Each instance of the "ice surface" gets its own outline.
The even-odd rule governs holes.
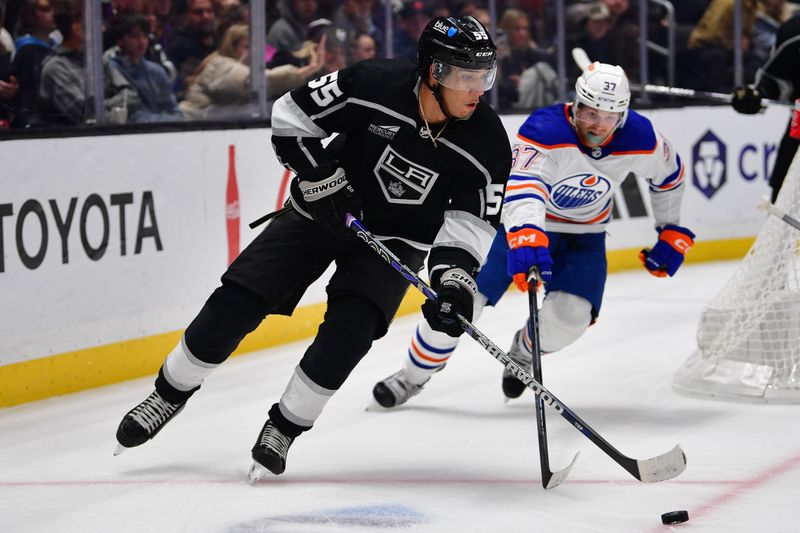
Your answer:
[[[688,456],[688,470],[675,480],[649,485],[639,483],[554,412],[547,410],[552,469],[564,468],[577,450],[582,453],[568,479],[552,492],[541,489],[532,394],[504,404],[500,388],[501,366],[470,339],[465,337],[445,371],[436,375],[417,398],[392,411],[369,410],[372,385],[398,369],[419,316],[399,318],[330,402],[313,430],[294,442],[285,474],[248,485],[249,451],[272,403],[279,397],[306,344],[298,343],[228,361],[211,377],[183,411],[155,440],[114,458],[115,430],[121,416],[153,390],[151,378],[0,410],[0,532],[220,533],[293,532],[624,532],[689,531],[716,532],[797,532],[797,487],[800,482],[800,428],[796,406],[754,405],[685,398],[670,390],[671,374],[693,352],[699,313],[733,271],[735,262],[685,266],[673,279],[657,279],[642,271],[610,275],[600,320],[573,346],[543,359],[545,385],[622,453],[643,460],[680,444]],[[525,318],[526,297],[510,292],[497,308],[486,311],[477,326],[504,349]],[[661,513],[687,508],[691,519],[683,525],[661,526]]]

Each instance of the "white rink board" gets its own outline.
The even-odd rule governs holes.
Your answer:
[[[228,250],[225,206],[229,145],[235,145],[242,247],[257,234],[246,223],[279,206],[283,170],[272,153],[268,129],[254,129],[9,141],[0,142],[0,157],[4,170],[0,175],[0,238],[3,262],[0,283],[4,304],[0,313],[0,366],[16,362],[182,329],[198,310],[226,267]],[[775,155],[771,153],[785,128],[786,110],[772,109],[756,117],[741,116],[726,108],[696,108],[646,112],[677,149],[687,166],[684,223],[705,240],[755,235],[764,217],[752,207],[767,192],[766,177]],[[726,147],[726,183],[709,200],[693,183],[692,147],[710,128]],[[652,244],[655,235],[649,218],[615,220],[609,229],[609,249],[624,249]],[[56,204],[64,227],[72,198],[76,203],[67,238],[62,242],[51,202]],[[30,199],[41,206],[48,236],[44,249],[40,220],[34,209],[21,220],[18,214]],[[109,231],[106,251],[97,261],[87,257],[81,234],[90,248],[101,248],[104,227]],[[324,301],[324,278],[309,290],[300,305]],[[108,222],[105,226],[98,206],[89,208],[81,224],[81,213],[89,197],[99,201],[107,208]],[[502,119],[512,139],[525,116],[508,116]],[[135,253],[141,206],[146,207],[142,226],[151,233],[141,239],[141,253]],[[34,268],[22,263],[20,247],[27,256],[45,255]],[[125,223],[124,256],[120,219],[123,212]],[[155,228],[163,248],[156,250]],[[743,178],[739,166],[754,179]],[[700,173],[699,184],[709,180]]]

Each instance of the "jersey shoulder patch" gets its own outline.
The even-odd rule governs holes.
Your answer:
[[[606,148],[614,155],[627,154],[652,153],[656,148],[657,140],[655,131],[650,120],[636,112],[630,110],[624,126],[616,131],[614,137]]]
[[[557,104],[536,110],[530,115],[519,129],[518,136],[523,140],[548,149],[571,147],[577,147],[579,142],[578,138],[567,117],[567,112],[565,104]]]

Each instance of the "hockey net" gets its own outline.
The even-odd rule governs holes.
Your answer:
[[[733,275],[702,313],[697,334],[698,348],[676,373],[673,379],[673,389],[684,394],[753,402],[800,403],[800,232],[774,216],[769,215],[756,240]],[[800,152],[797,154],[782,187],[775,205],[796,218],[800,207]]]

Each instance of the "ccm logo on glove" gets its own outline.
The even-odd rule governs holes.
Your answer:
[[[511,227],[506,234],[509,247],[507,263],[507,271],[520,291],[527,292],[529,288],[528,283],[528,275],[535,266],[543,283],[551,282],[553,261],[549,252],[549,239],[546,233],[536,225],[530,224],[525,225]]]
[[[642,250],[639,256],[645,268],[653,275],[657,277],[673,276],[681,265],[685,255],[694,243],[695,234],[686,228],[670,224],[659,230],[659,237],[655,246],[651,249]]]

